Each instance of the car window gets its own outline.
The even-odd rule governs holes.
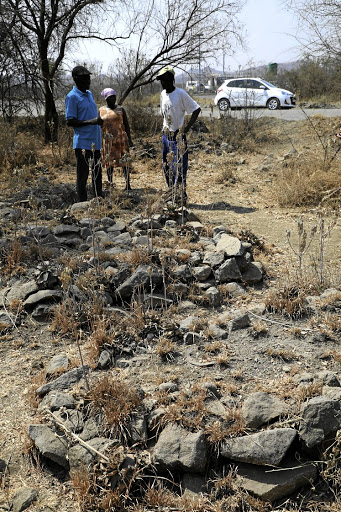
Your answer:
[[[234,81],[236,82],[236,83],[235,87],[242,88],[246,87],[245,86],[245,80],[243,79],[239,80]]]
[[[276,88],[278,87],[274,85],[264,80],[263,79],[264,84],[265,84],[271,88]]]
[[[263,84],[262,85],[259,81],[252,79],[247,79],[246,82],[246,87],[249,88],[256,89],[260,89]]]
[[[236,80],[232,80],[226,84],[228,88],[229,87],[236,87]]]

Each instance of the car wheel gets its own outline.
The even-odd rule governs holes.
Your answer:
[[[267,108],[270,110],[276,110],[280,108],[280,101],[276,98],[270,98],[267,102]]]
[[[218,101],[218,106],[220,111],[225,111],[229,110],[230,106],[230,101],[225,98],[223,98]]]

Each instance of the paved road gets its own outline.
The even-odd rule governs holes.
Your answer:
[[[325,117],[340,117],[340,124],[341,122],[341,108],[326,108],[314,109],[310,108],[302,109],[299,106],[294,108],[271,111],[265,108],[250,109],[250,111],[255,118],[260,117],[269,117],[291,121],[307,119],[315,115],[319,115]],[[241,109],[242,110],[233,110],[230,114],[234,117],[240,118],[245,116],[245,110]],[[208,106],[201,109],[203,117],[211,117],[211,110]],[[213,117],[218,119],[221,114],[219,111],[218,107],[214,106],[213,113]]]

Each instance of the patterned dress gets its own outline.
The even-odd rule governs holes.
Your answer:
[[[102,148],[103,153],[102,162],[103,167],[107,169],[110,168],[121,167],[125,164],[120,160],[129,150],[128,140],[123,121],[123,110],[121,106],[117,105],[115,109],[113,110],[108,107],[104,106],[99,109],[99,113],[104,122],[102,126],[103,143]]]

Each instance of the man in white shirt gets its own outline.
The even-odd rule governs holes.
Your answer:
[[[160,81],[162,88],[160,105],[163,118],[163,132],[162,139],[163,145],[162,154],[163,168],[166,180],[169,187],[178,187],[182,193],[182,200],[185,205],[187,201],[186,184],[188,165],[188,153],[186,135],[196,120],[201,110],[200,106],[182,89],[175,87],[175,74],[174,69],[170,66],[165,66],[158,74],[156,79]],[[184,128],[183,127],[186,113],[192,115]],[[172,156],[172,161],[169,165],[168,158],[170,152]],[[181,138],[182,142],[176,139],[181,130]]]

